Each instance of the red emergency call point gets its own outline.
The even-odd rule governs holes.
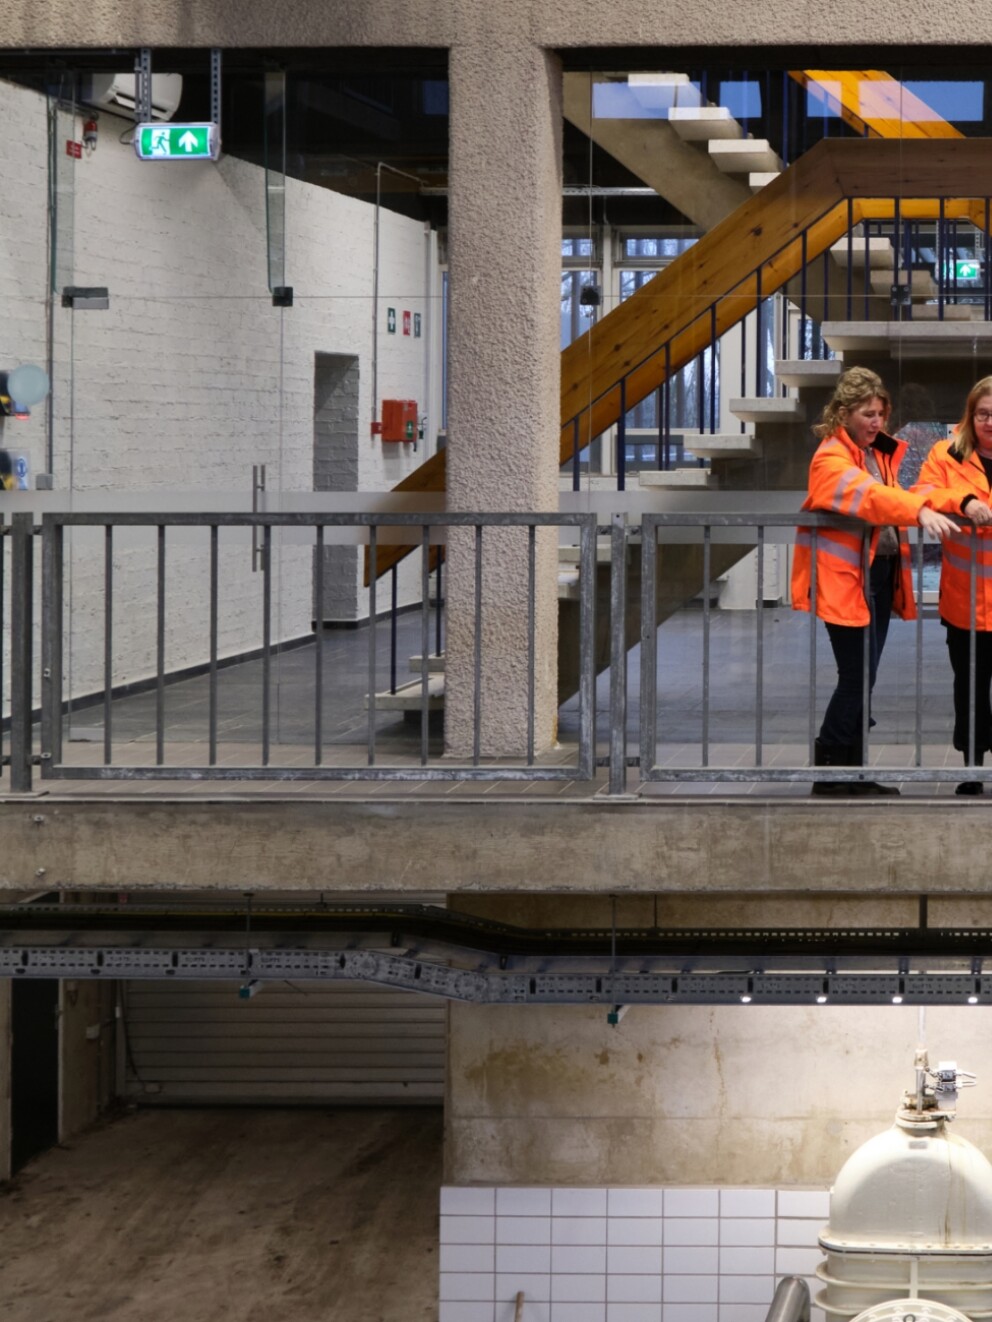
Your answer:
[[[414,442],[417,437],[417,403],[413,400],[382,400],[382,438],[384,442]]]

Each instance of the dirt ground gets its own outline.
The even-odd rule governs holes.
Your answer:
[[[437,1316],[438,1203],[442,1164],[442,1113],[435,1109],[251,1110],[244,1109],[148,1110],[130,1112],[29,1163],[0,1193],[0,1314],[5,1322],[274,1322],[434,1322]]]

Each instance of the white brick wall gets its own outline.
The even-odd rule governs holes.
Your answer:
[[[286,181],[287,280],[296,290],[293,309],[274,309],[267,289],[263,171],[233,157],[202,166],[141,163],[120,139],[130,122],[103,114],[97,151],[75,164],[75,284],[109,287],[109,312],[55,310],[54,468],[57,487],[85,494],[91,509],[113,497],[123,509],[129,493],[160,491],[162,508],[209,507],[211,496],[249,495],[252,463],[266,463],[269,490],[313,491],[314,354],[321,352],[359,355],[358,473],[361,489],[388,488],[424,460],[424,447],[385,446],[370,433],[374,209],[364,203],[296,180]],[[45,359],[46,215],[46,102],[36,94],[0,81],[0,110],[6,126],[8,178],[17,182],[0,197],[1,292],[0,367]],[[379,397],[422,398],[431,312],[427,297],[424,225],[384,211],[381,218]],[[132,538],[121,538],[114,565],[118,592],[113,683],[140,679],[152,671],[154,558]],[[72,561],[72,687],[76,694],[101,688],[102,540],[75,536]],[[206,659],[207,573],[198,550],[177,536],[170,560],[169,669]],[[221,654],[260,645],[260,586],[243,539],[230,538],[221,558]],[[309,631],[311,615],[311,551],[287,546],[276,554],[274,638],[290,638]],[[45,406],[24,423],[5,422],[0,444],[28,452],[33,474],[45,468]],[[403,309],[421,313],[424,332],[419,340],[401,334]],[[402,577],[402,601],[419,596],[419,569],[411,562]],[[400,325],[396,336],[385,332],[385,306],[396,306]]]
[[[578,1188],[448,1187],[441,1189],[439,1322],[513,1322],[517,1292],[524,1291],[523,1322],[764,1322],[778,1279],[791,1274],[805,1277],[815,1295],[815,1271],[822,1258],[816,1239],[829,1213],[828,1191],[738,1188]],[[822,1311],[813,1307],[812,1322],[823,1322]]]

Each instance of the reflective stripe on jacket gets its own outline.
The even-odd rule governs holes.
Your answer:
[[[921,507],[935,503],[929,496],[907,492],[897,485],[898,468],[908,447],[906,443],[880,433],[873,446],[884,481],[878,481],[866,468],[864,453],[842,427],[821,442],[811,461],[807,497],[801,508],[856,517],[875,527],[871,535],[870,559],[874,559],[880,525],[907,526],[916,525]],[[849,626],[867,626],[870,618],[864,584],[863,533],[829,528],[817,529],[817,587],[816,614],[826,622]],[[792,600],[794,609],[808,611],[811,605],[811,528],[798,527],[792,574]],[[905,533],[900,533],[900,571],[897,576],[892,609],[904,619],[915,619],[909,544]]]
[[[944,539],[942,546],[939,609],[940,617],[960,629],[971,629],[971,572],[973,543],[975,548],[975,628],[981,631],[992,631],[992,527],[977,528],[966,527]],[[959,459],[952,451],[953,439],[934,444],[912,490],[929,498],[944,513],[961,514],[961,500],[972,494],[987,504],[992,498],[989,482],[980,459],[974,453],[966,459]]]

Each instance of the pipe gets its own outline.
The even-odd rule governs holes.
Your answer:
[[[784,1278],[778,1283],[772,1303],[766,1316],[766,1322],[810,1322],[810,1297],[808,1285],[804,1279],[793,1276]]]

